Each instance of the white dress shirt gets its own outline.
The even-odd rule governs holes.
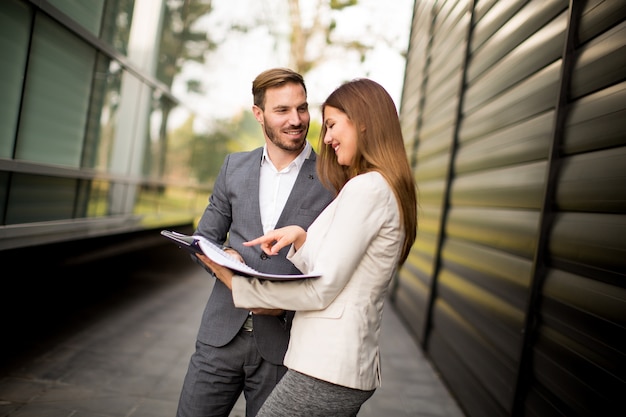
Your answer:
[[[272,162],[267,152],[267,144],[263,149],[263,156],[261,161],[259,193],[260,211],[264,234],[274,229],[280,215],[290,194],[297,177],[305,159],[308,158],[311,151],[311,146],[307,140],[303,150],[289,165],[280,171],[278,171]]]

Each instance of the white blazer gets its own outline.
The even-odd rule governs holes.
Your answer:
[[[340,385],[363,390],[375,389],[381,384],[379,349],[379,339],[384,300],[391,280],[396,271],[404,236],[397,202],[392,190],[380,173],[372,172],[356,176],[347,183],[338,195],[309,227],[306,241],[297,252],[291,247],[288,258],[303,273],[322,273],[320,278],[279,282],[235,276],[232,283],[234,304],[239,308],[279,308],[296,311],[291,331],[291,336],[284,363],[288,368],[316,378]]]

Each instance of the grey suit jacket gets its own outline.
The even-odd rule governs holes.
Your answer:
[[[263,235],[259,204],[259,188],[260,166],[263,147],[249,152],[233,153],[226,157],[215,184],[209,203],[198,224],[197,233],[220,245],[227,241],[228,245],[240,253],[247,264],[258,271],[282,274],[296,274],[301,273],[286,257],[288,247],[283,249],[277,256],[268,257],[257,247],[244,247],[241,243]],[[318,180],[315,167],[316,154],[312,151],[309,157],[304,163],[277,223],[276,228],[294,224],[306,229],[334,197]],[[234,307],[231,291],[217,279],[204,312],[197,339],[206,344],[219,347],[227,344],[234,338],[247,318],[248,310]],[[256,343],[263,358],[274,364],[282,364],[288,343],[293,312],[289,312],[286,322],[275,316],[253,315],[253,324]]]

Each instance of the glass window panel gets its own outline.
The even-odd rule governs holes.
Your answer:
[[[88,180],[78,180],[77,196],[76,201],[76,208],[74,214],[76,218],[82,218],[87,217],[88,204],[92,181]]]
[[[144,155],[142,172],[144,176],[154,179],[159,179],[163,178],[165,167],[165,158],[167,151],[168,140],[167,123],[170,111],[174,105],[173,103],[158,91],[154,90],[151,104],[151,110],[149,120],[149,127],[147,131],[146,145],[144,151]]]
[[[215,49],[216,45],[207,34],[206,26],[199,25],[198,21],[211,12],[213,6],[211,1],[196,1],[188,2],[166,1],[162,28],[158,50],[158,62],[156,74],[158,79],[169,88],[177,84],[186,86],[189,91],[201,93],[204,86],[201,78],[194,77],[189,80],[189,74],[183,76],[181,69],[189,65],[203,64],[206,52]],[[184,79],[175,81],[179,77]]]
[[[111,103],[115,107],[114,124],[112,156],[109,160],[110,167],[109,172],[127,175],[140,175],[141,166],[144,152],[146,133],[150,108],[150,99],[151,89],[128,71],[122,71],[120,92],[118,101]]]
[[[122,68],[117,61],[113,61],[104,56],[99,54],[97,62],[91,98],[91,102],[81,167],[92,168],[101,171],[108,171],[111,167],[112,152],[116,137],[121,91]]]
[[[100,24],[102,20],[102,14],[105,0],[48,0],[49,3],[80,24],[93,34],[93,35],[98,36],[100,32]]]
[[[78,202],[76,212],[76,217],[103,217],[109,215],[109,182],[102,180],[84,180],[79,182]]]
[[[26,82],[23,108],[16,147],[16,159],[75,167],[79,167],[80,163],[95,56],[95,51],[86,44],[47,18],[38,16],[34,29],[32,47]]]
[[[13,224],[70,219],[73,217],[74,207],[77,185],[77,179],[64,178],[14,173],[12,177],[6,213],[6,224]]]
[[[135,0],[118,0],[116,1],[108,1],[106,5],[100,38],[105,42],[109,44],[120,53],[127,55],[129,38]]]
[[[109,181],[95,180],[91,182],[91,185],[88,201],[87,217],[102,217],[110,214],[109,204],[110,202],[109,193],[110,195]]]
[[[112,182],[108,191],[108,198],[107,202],[109,206],[109,215],[126,214],[132,213],[132,212],[136,198],[137,190],[140,186],[136,185],[130,185],[126,183],[120,183]]]
[[[171,109],[168,116],[168,139],[167,148],[165,156],[164,171],[162,179],[173,180],[177,180],[185,182],[192,178],[192,166],[190,162],[193,154],[193,143],[195,138],[193,129],[194,119],[193,115],[186,111],[184,106],[178,106]]]
[[[136,0],[134,4],[133,19],[129,33],[127,58],[137,68],[143,72],[152,76],[155,75],[157,55],[158,51],[157,46],[161,32],[162,17],[163,11],[163,0]],[[189,0],[185,0],[185,7],[189,7]],[[175,2],[182,4],[179,0]]]
[[[23,3],[12,0],[5,0],[0,3],[0,57],[0,91],[2,91],[2,98],[0,102],[0,157],[7,158],[12,158],[22,89],[22,80],[25,68],[30,32],[31,10]]]
[[[142,225],[152,228],[162,225],[181,224],[195,221],[197,212],[195,205],[196,195],[196,191],[187,187],[172,187],[143,187],[135,212],[142,216]]]
[[[149,185],[143,185],[139,188],[134,209],[134,214],[143,215],[150,215],[158,212],[158,207],[161,195],[164,191],[162,187]]]
[[[9,173],[5,172],[0,172],[0,225],[5,225],[5,211],[7,195],[9,177]]]

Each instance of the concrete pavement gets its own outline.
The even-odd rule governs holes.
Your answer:
[[[148,259],[144,266],[129,273],[129,277],[115,277],[114,288],[106,290],[106,295],[59,319],[59,327],[51,336],[41,340],[34,338],[32,344],[0,369],[0,417],[174,417],[180,390],[194,342],[201,314],[212,286],[212,278],[172,246],[168,246],[163,256],[170,259],[164,263]],[[361,410],[359,417],[465,417],[388,302],[384,315],[381,340],[383,384]],[[240,399],[229,417],[245,417],[244,404]],[[71,303],[71,296],[51,295],[59,298],[59,303]],[[103,280],[115,272],[105,272],[96,279]],[[5,343],[10,343],[11,335],[6,335]]]

